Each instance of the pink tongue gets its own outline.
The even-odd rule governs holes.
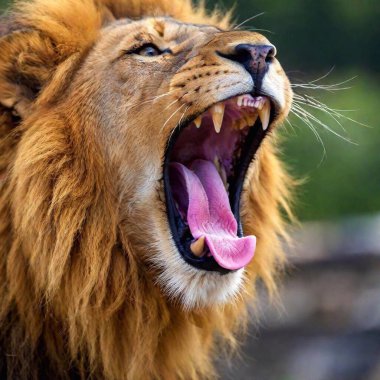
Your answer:
[[[251,260],[254,254],[257,239],[253,236],[249,236],[241,238],[237,237],[237,223],[230,208],[229,200],[225,187],[215,166],[212,162],[199,159],[192,162],[190,166],[191,170],[179,163],[171,163],[171,176],[175,178],[172,184],[173,194],[181,210],[187,209],[187,220],[192,236],[196,239],[205,236],[206,243],[213,257],[220,266],[227,269],[234,270],[241,268],[248,264]],[[184,198],[184,193],[188,196]]]

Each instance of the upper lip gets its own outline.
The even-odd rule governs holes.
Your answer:
[[[192,265],[202,269],[217,271],[221,273],[228,273],[230,270],[223,268],[217,264],[213,257],[197,257],[192,254],[189,244],[181,240],[186,233],[186,227],[174,203],[169,182],[169,164],[174,145],[183,130],[192,124],[199,124],[200,118],[204,117],[206,114],[211,115],[216,132],[219,132],[222,126],[221,121],[225,106],[228,102],[235,101],[238,106],[243,103],[247,103],[248,107],[252,106],[258,110],[256,120],[254,111],[250,115],[247,111],[248,121],[250,116],[252,123],[246,136],[238,162],[230,184],[229,193],[230,203],[231,209],[235,218],[238,223],[238,236],[243,237],[243,230],[240,221],[240,198],[242,191],[244,181],[249,165],[253,158],[262,140],[268,132],[268,128],[273,122],[277,115],[277,111],[276,102],[268,97],[256,96],[255,97],[250,94],[241,94],[241,95],[228,98],[209,107],[204,112],[196,114],[185,120],[175,128],[168,141],[165,154],[164,167],[164,182],[167,211],[169,224],[172,232],[173,238],[179,251],[185,260]]]

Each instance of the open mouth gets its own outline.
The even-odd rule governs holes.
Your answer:
[[[214,105],[203,113],[178,125],[169,139],[165,155],[164,168],[164,182],[168,219],[174,241],[179,251],[186,262],[199,269],[227,273],[244,267],[251,261],[254,255],[256,240],[255,236],[244,236],[240,219],[240,200],[244,182],[248,168],[275,117],[275,108],[268,97],[247,95],[234,97]]]

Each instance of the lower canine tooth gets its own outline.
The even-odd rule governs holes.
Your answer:
[[[225,187],[228,188],[228,186],[227,175],[224,167],[223,164],[220,170],[220,175],[222,180]]]
[[[244,119],[240,119],[235,122],[235,129],[240,130],[244,129],[247,125],[246,121]]]
[[[218,104],[214,106],[213,106],[211,110],[211,113],[214,126],[216,133],[219,133],[221,129],[223,121],[225,107],[224,104]]]
[[[202,257],[203,255],[204,248],[205,242],[205,237],[203,236],[197,240],[193,242],[190,246],[191,251],[194,255],[198,257]]]
[[[264,131],[268,128],[270,116],[270,109],[271,111],[270,103],[268,99],[265,99],[262,106],[258,111],[262,126],[262,127]]]
[[[213,161],[216,168],[225,186],[226,188],[227,186],[227,175],[224,167],[219,160],[217,156],[215,156],[214,161]]]
[[[217,156],[215,156],[214,159],[214,164],[218,171],[220,170],[220,164],[219,160]]]
[[[253,127],[256,122],[257,118],[258,118],[258,114],[255,113],[254,115],[250,115],[247,117],[248,121],[248,125],[249,127]]]
[[[194,123],[196,127],[196,128],[200,128],[202,121],[202,116],[198,116],[194,121]]]

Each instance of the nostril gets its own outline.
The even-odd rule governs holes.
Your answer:
[[[272,45],[263,45],[243,44],[239,44],[235,46],[233,53],[225,54],[219,53],[220,55],[233,61],[237,62],[241,64],[246,65],[250,63],[256,65],[262,66],[263,64],[272,62],[272,61],[276,54],[276,48]]]
[[[225,54],[221,52],[218,52],[219,55],[230,60],[241,64],[244,65],[251,61],[252,60],[252,56],[250,51],[244,47],[246,45],[239,45],[237,46],[236,46],[233,52],[228,54]]]
[[[276,48],[272,45],[265,45],[243,44],[239,44],[234,47],[233,51],[227,54],[220,52],[218,52],[219,55],[225,58],[238,63],[245,67],[246,70],[250,73],[252,77],[257,78],[263,77],[267,71],[276,54]]]
[[[265,59],[266,62],[271,62],[276,55],[276,50],[274,46],[271,46],[268,51]]]

